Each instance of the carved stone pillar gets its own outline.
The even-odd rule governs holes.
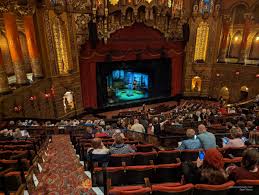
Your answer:
[[[16,83],[20,85],[28,84],[28,81],[25,70],[25,65],[21,48],[18,31],[16,23],[16,18],[14,14],[10,12],[3,14],[5,30],[6,30],[6,35],[8,42],[11,56],[13,64],[15,74],[16,78]]]
[[[29,55],[31,63],[31,66],[34,78],[42,78],[43,76],[42,69],[40,61],[40,57],[36,40],[34,25],[33,21],[33,17],[29,15],[25,15],[24,18],[24,27],[27,43]]]
[[[246,51],[248,35],[249,35],[251,29],[251,25],[253,20],[253,15],[251,13],[247,13],[244,15],[245,21],[245,22],[243,30],[243,34],[241,46],[240,51],[240,56],[239,61],[240,63],[244,63],[244,61],[246,57]]]
[[[231,21],[231,17],[228,15],[224,15],[223,18],[223,27],[222,38],[220,47],[220,51],[219,56],[218,58],[220,62],[224,62],[227,54],[227,42],[230,29]]]
[[[10,90],[8,83],[8,79],[6,74],[3,61],[1,49],[0,50],[0,94],[9,92]]]

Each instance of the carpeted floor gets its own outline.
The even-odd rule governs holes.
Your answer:
[[[68,135],[55,135],[52,139],[52,143],[50,143],[46,152],[47,154],[45,161],[42,165],[43,166],[43,170],[39,177],[39,182],[37,190],[34,194],[55,195],[81,195],[86,194],[88,195],[95,194],[91,188],[91,180],[85,175],[83,166],[81,165],[79,160],[76,155],[73,147],[71,143]]]

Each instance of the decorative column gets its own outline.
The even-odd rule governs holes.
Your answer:
[[[242,43],[241,41],[240,56],[239,61],[240,63],[244,63],[244,62],[246,58],[246,54],[247,40],[251,29],[251,25],[253,20],[253,15],[250,13],[246,13],[245,15],[244,13],[245,22],[243,30]]]
[[[220,51],[218,59],[220,62],[224,62],[227,54],[227,42],[230,29],[231,23],[231,19],[230,15],[224,15],[223,18],[223,30],[221,43],[220,47]]]
[[[34,78],[42,78],[43,76],[42,70],[40,62],[40,57],[37,44],[35,33],[34,25],[33,21],[33,17],[30,15],[25,15],[24,18],[24,27],[27,43],[28,50],[31,63],[31,66]]]
[[[10,12],[3,14],[4,24],[6,32],[6,36],[8,41],[10,52],[13,64],[15,74],[16,78],[16,83],[19,85],[23,85],[28,84],[28,81],[25,70],[25,66],[20,42],[19,37],[18,31],[16,23],[16,18],[14,14]]]
[[[9,92],[10,90],[8,83],[8,78],[6,74],[3,61],[1,49],[0,50],[0,94]]]

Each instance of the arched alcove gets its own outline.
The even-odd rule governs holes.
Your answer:
[[[3,59],[4,67],[5,65],[5,70],[8,76],[10,76],[14,75],[14,72],[13,65],[10,53],[8,42],[6,37],[4,33],[2,31],[0,34],[0,45]]]
[[[237,31],[231,39],[229,48],[228,57],[233,58],[239,58],[241,45],[242,41],[242,33],[239,31]]]
[[[249,59],[253,59],[258,60],[259,58],[259,31],[253,38],[252,40],[250,53],[249,55]]]
[[[248,98],[249,92],[249,88],[248,87],[244,85],[244,87],[243,85],[240,89],[240,100],[246,100]]]
[[[196,76],[192,78],[192,91],[195,92],[200,92],[201,91],[201,87],[202,81],[200,77],[198,76]]]

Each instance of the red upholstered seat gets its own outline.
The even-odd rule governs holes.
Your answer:
[[[227,167],[231,165],[233,165],[240,166],[242,159],[242,157],[237,157],[233,158],[232,159],[230,158],[224,158],[224,166]]]
[[[129,153],[131,154],[112,154],[110,158],[109,165],[110,166],[114,167],[119,166],[123,166],[124,163],[126,166],[130,166],[135,165],[134,162],[134,155],[136,154],[132,153]]]
[[[126,186],[122,187],[116,187],[110,190],[109,193],[111,195],[149,195],[151,192],[151,188],[147,187],[139,186]]]
[[[137,145],[136,144],[137,152],[152,152],[153,150],[154,145],[152,144],[139,144],[141,145]]]
[[[198,150],[182,150],[180,154],[180,158],[182,162],[187,161],[196,161],[198,157],[200,151],[203,151],[200,149],[196,149]]]
[[[181,163],[178,163],[174,164],[166,164],[156,165],[155,167],[156,171],[155,173],[155,177],[152,178],[152,182],[155,183],[175,182],[180,182],[181,180]]]
[[[243,151],[245,151],[247,149],[246,145],[245,147],[233,148],[229,148],[225,149],[225,151],[223,155],[225,158],[230,158],[230,155],[236,157],[242,157]]]
[[[232,188],[235,184],[233,181],[230,181],[223,184],[219,185],[198,184],[196,184],[195,187],[195,194],[204,195],[224,195],[229,193]]]
[[[154,164],[154,162],[157,156],[157,152],[137,152],[136,154],[135,152],[135,157],[134,159],[135,165],[149,165]]]
[[[127,183],[130,185],[141,184],[145,184],[147,178],[150,179],[152,179],[155,175],[155,166],[151,165],[147,165],[149,166],[132,166],[126,167],[126,173]]]
[[[182,185],[179,183],[172,183],[171,185],[167,184],[167,185],[160,184],[152,185],[152,194],[155,195],[192,195],[193,193],[194,185],[192,184],[188,184]]]
[[[157,164],[166,164],[175,163],[178,161],[175,159],[180,157],[180,151],[178,150],[169,150],[167,151],[159,151],[158,153],[157,160]]]

